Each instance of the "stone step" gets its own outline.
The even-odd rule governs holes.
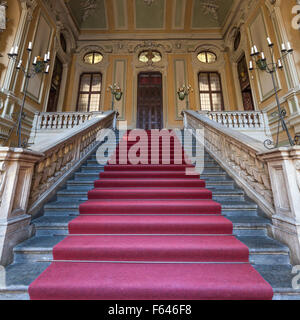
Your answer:
[[[241,190],[214,190],[213,193],[213,200],[218,201],[243,201],[244,199],[244,192]],[[88,200],[88,197],[87,192],[78,190],[79,191],[69,190],[65,189],[67,190],[62,190],[57,193],[57,200],[60,201],[69,201],[69,199],[73,199],[79,201],[84,201]]]
[[[233,222],[234,228],[234,234],[238,236],[247,236],[251,235],[260,236],[266,236],[267,234],[266,229],[270,221],[264,218],[256,216],[231,216],[226,218]],[[40,236],[45,235],[68,235],[68,223],[74,219],[74,216],[44,216],[32,221],[36,229],[36,235]]]
[[[254,268],[263,276],[265,280],[269,282],[273,288],[274,292],[274,300],[300,300],[300,289],[293,289],[292,284],[293,278],[296,276],[292,272],[293,267],[289,264],[277,265],[254,265]]]
[[[236,237],[243,243],[248,246],[250,254],[249,260],[251,264],[280,264],[289,263],[289,250],[278,242],[267,237],[249,237]],[[64,236],[54,235],[56,236],[37,236],[26,241],[14,248],[15,258],[15,263],[34,262],[42,261],[47,262],[53,259],[52,251],[54,246],[64,239]]]

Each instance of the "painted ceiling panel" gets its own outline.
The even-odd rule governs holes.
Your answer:
[[[131,32],[145,30],[146,32],[157,31],[165,32],[167,27],[167,21],[171,21],[171,32],[178,30],[201,32],[201,29],[218,28],[222,27],[235,0],[155,0],[149,5],[143,0],[65,0],[70,10],[74,20],[81,30],[106,30],[110,32],[116,32],[119,30]],[[113,19],[115,28],[108,29],[107,15]],[[105,12],[112,9],[115,12]],[[107,5],[110,1],[114,5]],[[214,11],[214,2],[217,6]],[[170,32],[170,26],[167,31]],[[165,8],[169,8],[167,12]],[[185,15],[189,12],[189,16]]]
[[[211,11],[207,10],[208,6],[205,5],[210,3],[206,0],[193,0],[193,9],[192,24],[192,28],[218,28],[223,26],[230,9],[232,7],[234,0],[217,0],[215,1],[218,7],[217,11]]]
[[[67,4],[69,7],[76,22],[80,29],[107,29],[107,22],[106,15],[105,0],[67,0]]]
[[[126,1],[128,0],[114,0],[115,22],[116,28],[119,29],[125,29],[127,26],[127,11],[126,7],[127,3]]]
[[[135,9],[136,29],[163,29],[165,24],[165,0],[155,0],[152,5],[148,5],[143,1],[139,0],[135,0]]]
[[[183,28],[184,28],[185,9],[186,7],[186,0],[176,0],[174,18],[174,28],[178,29]]]

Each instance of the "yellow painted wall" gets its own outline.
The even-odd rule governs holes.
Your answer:
[[[19,22],[21,11],[20,5],[18,0],[10,0],[9,5],[7,9],[7,17],[8,21],[7,24],[7,28],[4,32],[0,33],[0,53],[4,56],[0,58],[0,88],[3,84],[3,83],[9,60],[7,54],[10,50],[13,45],[13,43],[17,30]]]

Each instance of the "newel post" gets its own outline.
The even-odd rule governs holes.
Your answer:
[[[0,147],[0,265],[4,266],[10,264],[13,259],[13,247],[32,236],[33,230],[30,224],[31,216],[27,214],[27,207],[31,189],[31,184],[33,173],[35,163],[43,156],[43,154],[19,148]]]
[[[293,147],[291,148],[281,148],[258,155],[261,159],[267,162],[271,182],[275,208],[275,213],[272,218],[273,226],[273,234],[275,238],[289,246],[291,252],[292,264],[300,264],[300,147]]]

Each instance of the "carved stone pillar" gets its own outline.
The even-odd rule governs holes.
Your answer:
[[[31,184],[34,165],[43,155],[43,154],[27,150],[2,147],[0,149],[0,265],[7,265],[11,263],[13,259],[13,247],[30,237],[33,232],[32,226],[30,224],[31,217],[27,213],[27,207],[31,189]]]
[[[260,155],[260,158],[268,163],[268,167],[270,176],[275,207],[275,215],[272,216],[273,228],[273,234],[276,239],[288,245],[291,251],[291,256],[293,264],[300,264],[300,147],[294,147],[292,148],[280,148]]]

